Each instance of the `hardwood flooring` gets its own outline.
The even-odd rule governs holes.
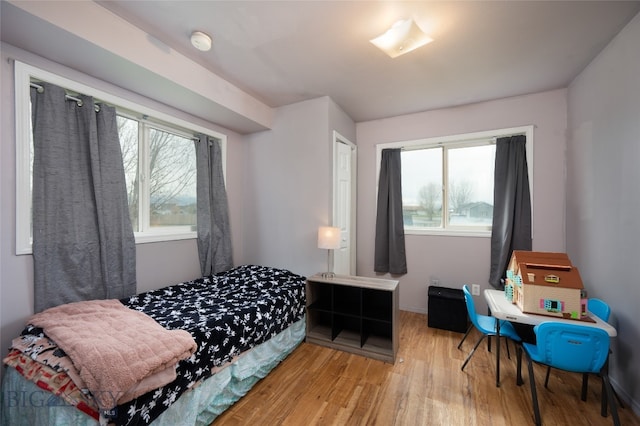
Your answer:
[[[462,334],[427,327],[427,316],[403,311],[401,315],[401,337],[398,358],[394,365],[303,342],[295,351],[244,397],[219,417],[213,425],[492,425],[534,425],[526,362],[523,357],[524,386],[516,387],[516,355],[512,344],[510,360],[503,345],[501,349],[501,388],[495,387],[495,352],[488,353],[487,345],[483,342],[463,372],[460,367],[480,335],[474,329],[460,350],[456,349]],[[600,417],[600,378],[590,377],[587,402],[580,401],[581,375],[552,370],[548,390],[543,387],[545,368],[536,365],[535,373],[543,425],[612,425],[611,416]],[[618,409],[622,425],[640,425],[640,420],[630,408]]]

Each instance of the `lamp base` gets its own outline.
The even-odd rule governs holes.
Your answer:
[[[322,278],[331,279],[335,278],[335,273],[330,271],[333,269],[332,264],[331,253],[331,249],[327,249],[327,270],[330,272],[324,272],[321,274]]]

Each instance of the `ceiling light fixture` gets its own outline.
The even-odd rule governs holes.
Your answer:
[[[211,49],[212,44],[212,40],[210,36],[203,32],[199,31],[194,31],[191,35],[190,39],[193,46],[199,50],[203,51],[207,51]]]
[[[409,19],[397,21],[392,27],[383,34],[369,41],[393,58],[402,55],[433,41],[433,39],[427,36],[410,17]]]

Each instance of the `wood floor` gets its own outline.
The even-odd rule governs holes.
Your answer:
[[[426,316],[402,311],[401,316],[401,339],[398,360],[393,365],[303,342],[293,353],[244,397],[217,419],[213,425],[490,425],[533,425],[533,413],[526,365],[523,361],[524,386],[515,385],[516,359],[513,346],[510,360],[502,345],[501,358],[501,388],[495,387],[495,352],[489,353],[484,341],[463,372],[460,367],[479,336],[475,330],[466,340],[461,350],[456,349],[462,334],[427,327]],[[580,400],[581,375],[553,370],[548,389],[543,388],[545,370],[539,365],[535,371],[543,425],[612,425],[611,416],[600,417],[600,379],[594,376],[590,379],[587,403]],[[640,425],[640,420],[629,407],[619,410],[622,425]]]

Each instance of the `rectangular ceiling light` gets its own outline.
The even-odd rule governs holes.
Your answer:
[[[414,50],[433,41],[433,39],[427,36],[415,23],[412,18],[401,20],[397,22],[388,30],[383,34],[369,41],[393,58]]]

